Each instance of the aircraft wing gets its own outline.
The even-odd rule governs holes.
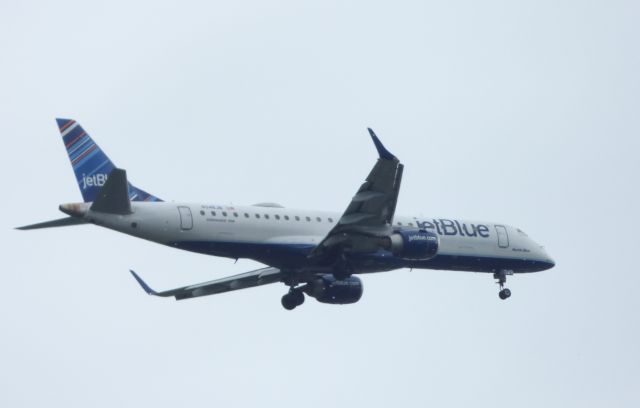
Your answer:
[[[372,250],[367,245],[374,245],[373,240],[361,240],[362,236],[377,236],[386,234],[390,232],[400,188],[403,170],[403,166],[398,159],[385,148],[372,130],[368,130],[379,154],[379,158],[363,184],[352,199],[346,210],[335,226],[317,247],[311,252],[310,257],[320,256],[339,248],[348,248],[354,251],[363,250],[361,251]]]
[[[134,277],[147,294],[155,296],[166,297],[174,296],[176,300],[180,300],[217,294],[246,288],[264,285],[282,281],[283,274],[279,269],[271,267],[267,267],[261,269],[193,285],[183,287],[160,292],[157,292],[152,289],[132,270],[130,271]]]

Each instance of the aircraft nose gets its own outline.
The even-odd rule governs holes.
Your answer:
[[[553,258],[549,257],[548,257],[546,261],[547,265],[548,263],[548,268],[550,269],[554,267],[555,267],[555,260]]]
[[[545,267],[545,269],[550,269],[554,267],[555,265],[555,260],[545,252],[543,248],[542,251],[543,253],[542,262]]]

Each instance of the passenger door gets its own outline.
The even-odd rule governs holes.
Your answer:
[[[505,226],[501,225],[495,225],[496,233],[497,231],[498,242],[498,246],[501,248],[508,248],[509,246],[509,240],[507,230]]]
[[[187,230],[191,230],[193,227],[193,218],[192,213],[189,207],[184,206],[180,206],[178,207],[180,218],[180,223],[182,231]]]

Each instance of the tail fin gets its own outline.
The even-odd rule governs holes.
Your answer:
[[[81,192],[85,202],[92,202],[96,200],[99,191],[106,182],[109,175],[116,167],[101,149],[75,120],[58,118],[56,120]],[[162,200],[128,183],[128,190],[130,201],[162,201]]]

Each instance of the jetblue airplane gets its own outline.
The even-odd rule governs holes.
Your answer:
[[[69,217],[17,228],[23,230],[78,225],[90,223],[183,250],[233,259],[247,258],[266,264],[264,268],[207,282],[159,292],[154,291],[134,271],[130,272],[147,294],[181,300],[280,282],[290,288],[280,301],[285,309],[291,310],[303,303],[306,295],[327,304],[348,304],[357,302],[363,294],[363,283],[357,275],[405,268],[450,270],[492,273],[500,287],[499,298],[506,299],[512,295],[504,286],[508,275],[551,269],[555,264],[544,249],[520,229],[503,224],[448,218],[396,216],[395,212],[403,171],[401,162],[386,149],[373,131],[368,129],[379,158],[343,213],[291,209],[272,203],[238,206],[210,203],[183,203],[167,202],[129,183],[125,170],[116,167],[78,123],[69,119],[56,119],[81,192],[84,202],[63,204],[58,208]]]

